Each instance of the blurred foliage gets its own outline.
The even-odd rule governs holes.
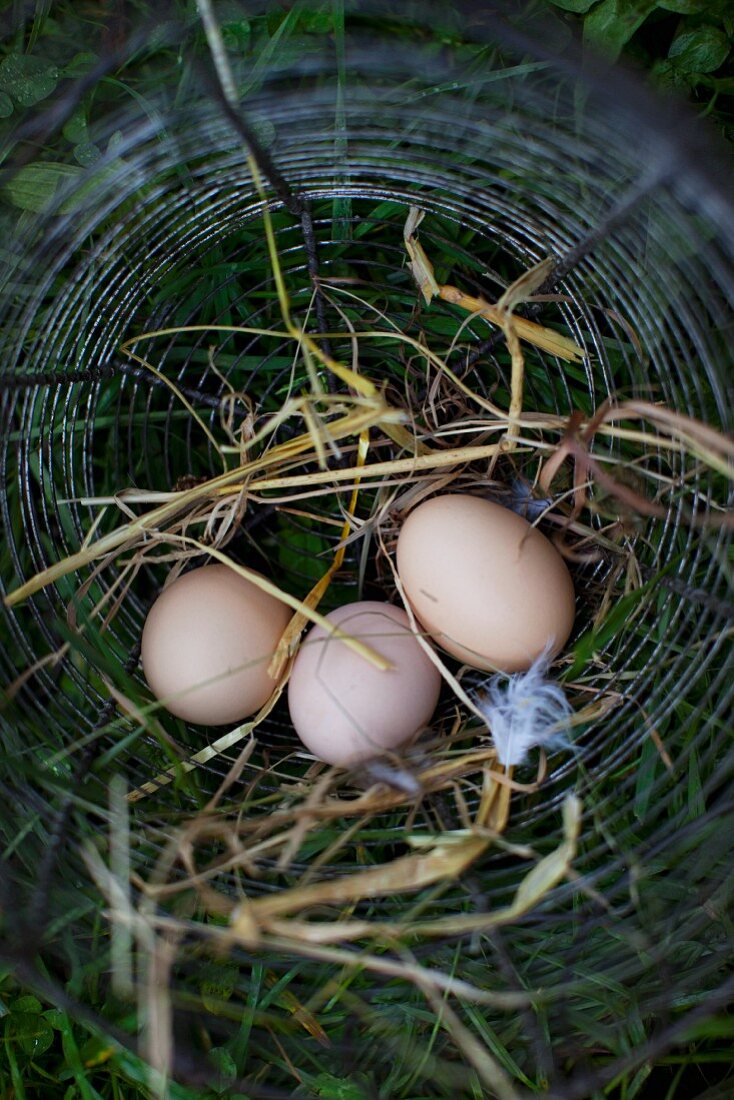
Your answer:
[[[184,102],[192,75],[175,44],[174,25],[185,26],[203,52],[203,40],[195,25],[195,0],[155,4],[139,0],[0,0],[0,218],[9,223],[42,211],[64,181],[98,159],[106,150],[98,135],[105,115],[131,98],[145,111],[154,112],[161,87],[167,87],[177,102]],[[545,0],[545,6],[574,29],[590,47],[615,58],[621,56],[647,71],[660,86],[687,97],[701,115],[708,115],[728,141],[734,141],[734,8],[729,0]],[[145,1065],[138,1057],[21,985],[9,973],[0,979],[0,1096],[11,1098],[149,1097]],[[688,1036],[679,1051],[610,1086],[604,1095],[612,1099],[692,1097],[728,1074],[731,1063],[732,1018],[722,1013]],[[244,18],[239,3],[223,0],[217,7],[229,48],[250,51],[260,59],[252,74],[253,85],[271,57],[280,56],[298,39],[298,49],[333,23],[333,7],[328,2],[275,5],[267,15]],[[313,1054],[298,1094],[354,1100],[378,1094],[359,1075],[347,1077],[335,1069],[333,1056]],[[135,1012],[102,1000],[102,976],[91,966],[67,994],[93,1007],[108,1023],[128,1032],[136,1030]],[[230,1048],[209,1045],[209,1057],[228,1095],[238,1067]],[[130,56],[116,58],[132,28],[149,21],[149,28]],[[29,162],[10,178],[3,175],[3,161],[18,148],[27,152]],[[280,550],[285,564],[315,537],[306,531]],[[230,996],[221,984],[202,987],[202,997],[209,1008]],[[65,102],[69,108],[57,125],[42,126],[47,107]],[[401,1029],[414,1012],[415,1028],[427,1026],[415,1007],[401,1002]],[[170,1095],[176,1100],[203,1095],[172,1085]],[[439,48],[462,49],[453,36]]]
[[[734,141],[734,5],[728,0],[549,0],[549,5],[563,12],[563,17],[576,26],[585,43],[613,59],[622,56],[647,71],[659,86],[684,94],[705,114],[710,114],[727,140]]]

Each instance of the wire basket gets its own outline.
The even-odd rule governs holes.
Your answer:
[[[608,396],[654,401],[726,431],[732,428],[734,374],[727,335],[734,295],[734,207],[713,149],[676,105],[658,102],[627,73],[581,65],[555,23],[536,35],[481,12],[456,28],[442,5],[394,12],[366,3],[349,15],[338,50],[331,34],[312,32],[264,59],[231,57],[244,108],[233,112],[203,59],[193,65],[184,96],[162,89],[154,110],[123,109],[99,126],[100,160],[65,186],[35,219],[21,219],[9,250],[1,307],[3,592],[79,550],[98,512],[87,500],[132,486],[160,492],[217,473],[215,450],[164,379],[171,381],[214,433],[228,384],[243,398],[235,413],[277,408],[295,368],[292,341],[217,331],[213,326],[279,328],[258,196],[246,159],[252,149],[266,183],[277,248],[294,311],[321,332],[343,329],[337,288],[363,288],[352,316],[367,323],[377,307],[402,332],[416,320],[417,292],[404,258],[403,225],[411,205],[427,212],[420,238],[428,254],[492,300],[515,275],[550,255],[556,261],[551,300],[529,310],[572,336],[588,356],[576,367],[537,353],[527,374],[527,405],[562,415],[594,413]],[[450,970],[461,944],[463,975],[499,997],[480,1011],[513,1048],[516,1079],[554,1096],[581,1097],[674,1044],[699,1014],[716,1011],[731,994],[726,912],[732,898],[727,836],[732,824],[731,526],[724,523],[727,481],[690,452],[660,444],[645,466],[678,487],[659,515],[625,516],[624,549],[635,553],[638,586],[625,589],[624,559],[605,553],[574,567],[580,605],[573,650],[591,719],[578,729],[572,753],[556,757],[539,792],[515,796],[508,838],[544,854],[558,843],[562,800],[575,789],[585,809],[573,874],[487,948],[478,937],[413,944],[414,955]],[[98,578],[81,569],[3,612],[2,674],[14,695],[2,711],[4,883],[11,943],[28,957],[38,951],[62,977],[108,945],[81,840],[109,828],[109,787],[115,776],[137,789],[170,764],[170,755],[120,705],[109,684],[144,683],[138,664],[141,622],[166,573],[159,564],[141,570],[99,644],[74,633],[66,612],[81,584],[109,592],[121,575],[112,562]],[[258,965],[277,975],[292,972],[292,956],[238,946],[213,980],[212,963],[185,941],[171,971],[177,1073],[196,1081],[207,1061],[192,1054],[190,993],[224,980],[229,1004],[246,1003]],[[132,871],[144,878],[179,825],[201,811],[233,766],[240,743],[199,763],[193,784],[168,783],[132,808]],[[325,546],[307,522],[264,507],[248,515],[229,547],[235,558],[272,571],[296,594],[319,575]],[[263,796],[303,780],[307,768],[281,703],[257,730],[258,747],[228,797],[231,807],[254,776]],[[431,901],[431,913],[509,905],[528,867],[498,847],[471,874]],[[450,360],[465,382],[487,395],[509,390],[509,358],[502,340],[472,318]],[[411,1060],[396,1036],[401,983],[386,973],[364,972],[360,986],[395,1055]],[[363,1073],[381,1096],[391,1067],[341,1020],[333,1065]],[[407,368],[399,347],[360,346],[360,370],[399,390]],[[613,1034],[624,1028],[628,1050],[600,1071],[562,1074],[588,1050],[591,1019],[598,1049],[620,1051]],[[359,546],[349,548],[339,598],[381,591],[376,573],[362,574]],[[185,327],[155,341],[156,377],[119,349],[138,334]],[[301,957],[291,987],[308,1004],[323,980],[319,958]],[[451,306],[438,302],[420,318],[428,337],[442,340],[459,326]],[[421,1095],[461,1094],[470,1084],[443,1066]],[[165,30],[192,58],[203,55],[198,27]],[[283,885],[270,859],[247,892],[270,895]],[[209,1020],[217,1043],[226,1043],[241,1023],[236,1012]],[[179,752],[201,748],[203,731],[175,723]],[[311,1037],[294,1029],[280,1038],[296,1065]],[[354,844],[326,874],[360,869],[365,858]],[[395,856],[404,851],[404,817],[387,818]],[[270,1092],[248,1079],[248,1095],[290,1095],[277,1072]],[[439,797],[430,806],[446,829],[458,826]],[[392,896],[378,905],[383,920],[398,915],[403,902]],[[309,870],[309,852],[301,851],[288,870],[294,877]],[[220,879],[235,897],[243,881],[234,870]],[[624,441],[616,438],[604,454],[623,454]],[[525,1004],[518,991],[543,992]],[[603,592],[613,600],[598,618]]]

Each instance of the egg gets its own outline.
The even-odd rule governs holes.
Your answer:
[[[179,577],[165,589],[153,605],[145,621],[141,643],[141,655],[144,674],[151,691],[171,713],[187,721],[203,725],[220,725],[237,722],[257,711],[269,698],[276,684],[266,670],[292,613],[287,606],[223,563],[204,566]]]
[[[409,514],[400,531],[397,544],[397,569],[406,597],[419,622],[442,649],[463,662],[479,669],[515,672],[527,669],[545,650],[554,657],[565,645],[574,623],[574,587],[565,562],[550,541],[522,517],[496,503],[468,494],[446,494],[424,501]]]
[[[419,643],[402,608],[378,601],[364,601],[340,607],[326,615],[328,621],[364,643],[391,662],[393,667],[387,670],[379,669],[319,625],[313,627],[303,640],[294,663],[288,687],[288,705],[293,726],[304,745],[319,759],[334,765],[351,765],[407,743],[429,722],[438,700],[441,682],[440,674]]]

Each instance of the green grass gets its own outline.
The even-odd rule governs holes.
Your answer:
[[[546,1095],[552,1064],[560,1082],[582,1072],[609,1075],[588,1090],[588,1100],[684,1100],[732,1077],[732,1018],[721,995],[730,934],[727,820],[703,817],[726,728],[711,724],[708,694],[729,659],[725,648],[656,733],[676,755],[670,775],[654,740],[641,736],[638,757],[625,757],[597,795],[588,798],[580,861],[610,907],[577,890],[501,934],[414,948],[425,965],[493,992],[550,991],[520,1011],[448,998],[463,1025],[523,1095]],[[198,734],[166,718],[164,734],[138,681],[122,667],[135,630],[128,622],[113,643],[90,627],[81,639],[62,622],[53,625],[60,639],[73,641],[73,659],[59,677],[54,698],[38,700],[30,714],[0,713],[8,766],[3,777],[2,843],[20,886],[29,891],[51,839],[53,810],[71,796],[69,831],[75,842],[62,848],[50,895],[51,918],[42,944],[24,946],[29,930],[13,917],[15,897],[2,898],[8,942],[0,991],[0,1095],[15,1098],[151,1097],[147,1063],[133,1049],[141,1007],[111,989],[109,928],[101,896],[79,859],[78,842],[86,839],[106,855],[109,826],[106,785],[114,768],[149,777],[199,747]],[[228,959],[207,953],[192,938],[172,976],[180,1079],[195,1082],[168,1086],[171,1099],[299,1095],[345,1100],[486,1096],[485,1087],[421,992],[407,981],[315,959],[241,948]],[[630,4],[563,0],[567,20],[612,54],[622,49],[663,83],[677,85],[726,137],[732,134],[731,22],[725,8],[692,3],[649,4],[639,26]],[[198,250],[196,268],[183,261],[146,292],[139,315],[165,315],[165,323],[236,324],[256,310],[271,324],[279,319],[258,221],[237,228],[235,256],[218,245]],[[10,3],[0,13],[15,21],[2,56],[35,56],[43,65],[26,65],[21,99],[11,96],[8,124],[35,119],[108,49],[108,18],[99,9],[62,2],[38,3],[23,23]],[[206,55],[198,32],[185,62],[163,34],[90,88],[61,133],[49,134],[33,158],[72,170],[105,150],[94,138],[124,99],[153,114],[161,97],[183,104],[197,77],[187,59]],[[329,255],[333,275],[348,276],[364,248],[381,276],[358,290],[363,301],[408,324],[417,296],[402,264],[402,205],[340,197],[315,203],[314,217],[342,228]],[[304,3],[245,20],[234,3],[220,6],[225,40],[232,51],[248,51],[243,88],[253,93],[270,65],[315,56],[325,32],[342,58],[348,1]],[[169,394],[141,389],[129,414],[130,431],[149,436],[132,472],[140,484],[168,488],[165,459],[178,474],[206,474],[212,463],[205,446],[189,447],[190,423],[181,409],[169,416]],[[517,274],[517,256],[476,228],[439,215],[426,220],[422,241],[437,255],[437,277],[464,285],[501,285]],[[480,900],[499,908],[518,883],[518,863],[497,851],[467,879],[413,896],[361,903],[361,914],[373,918],[472,912]],[[634,618],[648,590],[622,595],[620,583],[612,611],[598,627],[581,632],[565,679],[594,681],[599,653],[613,667],[616,653],[635,643],[640,664],[656,651],[650,613]],[[178,777],[159,802],[143,802],[133,815],[134,866],[149,865],[165,832],[203,805],[221,781],[219,772],[202,770]],[[272,411],[286,392],[291,356],[278,340],[222,339],[217,367],[244,382],[256,367]],[[326,539],[308,522],[294,525],[281,516],[248,551],[277,561],[295,592],[314,576],[314,554],[326,549]],[[101,676],[148,713],[143,725],[116,716],[90,734],[80,728],[73,753],[62,753],[44,723],[44,706],[72,721],[73,707],[91,715],[107,692]],[[397,810],[359,823],[338,855],[340,865],[364,869],[400,855],[404,849],[405,813]],[[243,810],[262,820],[283,797],[263,768],[273,765],[291,785],[302,779],[302,762],[281,759],[285,742],[272,735],[243,773],[254,784]],[[105,383],[93,418],[97,484],[117,489],[116,405],[130,393],[128,378]],[[57,183],[53,169],[0,190],[0,224],[7,231],[28,225]],[[307,834],[291,871],[261,868],[263,890],[285,887],[355,825],[345,816]],[[547,854],[558,841],[559,816],[543,809],[544,792],[528,797],[523,824],[511,823],[508,839]],[[363,369],[379,379],[387,361],[395,388],[416,379],[391,342],[362,343]],[[467,82],[486,60],[486,49],[462,42],[461,27],[447,17],[447,28],[434,28],[435,52],[454,51],[466,66]],[[529,382],[537,407],[565,407],[566,390],[530,353]],[[439,307],[421,313],[419,324],[429,344],[443,347],[455,332],[459,311]],[[422,806],[414,832],[457,828],[456,805],[449,796]],[[185,362],[207,370],[208,343],[163,342],[172,374]],[[24,438],[63,446],[63,413],[49,430],[38,411]],[[161,909],[183,920],[203,918],[192,894],[181,894]],[[616,375],[624,385],[630,346],[604,331]],[[590,409],[584,370],[570,367],[564,375],[577,407]],[[98,740],[102,749],[80,786],[74,778],[77,753]],[[648,585],[662,584],[686,546],[672,542]],[[79,534],[69,521],[45,535],[50,556],[61,538],[71,547]],[[285,246],[298,240],[292,217],[276,212],[274,229]],[[334,290],[331,297],[356,325],[370,312]],[[51,496],[51,481],[40,479],[37,451],[29,463],[34,494]],[[500,354],[494,401],[507,403],[507,360]],[[28,647],[44,653],[49,644],[28,616]],[[6,486],[22,546],[20,487]],[[634,1053],[667,1032],[670,1039],[641,1060]],[[193,25],[193,5],[174,4],[175,17]],[[148,595],[165,572],[162,566],[140,583]],[[2,576],[15,572],[7,547],[1,547]],[[677,833],[661,855],[654,847],[672,827]],[[23,804],[25,787],[38,791],[41,802]],[[706,557],[689,586],[705,584]],[[63,603],[73,592],[71,581],[57,590]],[[670,604],[654,626],[664,631]],[[343,117],[333,121],[337,149]],[[213,842],[200,858],[221,852]],[[348,361],[349,343],[335,348]],[[690,906],[698,891],[706,906]],[[350,79],[342,62],[337,81]],[[135,21],[149,13],[141,2]],[[293,301],[303,311],[307,294]]]

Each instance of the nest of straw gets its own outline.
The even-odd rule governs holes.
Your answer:
[[[414,748],[351,774],[310,761],[301,753],[299,777],[272,769],[277,785],[253,813],[241,814],[241,781],[257,747],[258,730],[279,702],[306,625],[326,622],[320,609],[339,586],[346,556],[371,546],[374,576],[388,599],[401,598],[392,552],[401,517],[422,498],[447,489],[520,496],[532,521],[541,524],[581,578],[587,566],[602,563],[584,603],[580,630],[593,640],[618,600],[650,583],[634,552],[640,517],[663,517],[675,508],[691,525],[733,524],[725,502],[734,473],[734,444],[715,429],[653,401],[609,399],[591,415],[572,409],[565,417],[528,408],[525,399],[525,349],[530,346],[561,363],[581,363],[586,351],[568,335],[525,318],[517,310],[528,303],[564,300],[543,290],[553,266],[549,259],[522,273],[493,304],[440,281],[420,239],[421,210],[411,207],[403,231],[404,252],[417,289],[413,326],[403,332],[374,304],[360,301],[370,321],[359,326],[343,309],[344,330],[315,333],[296,319],[280,263],[272,221],[256,162],[250,157],[250,170],[262,201],[262,219],[282,323],[280,328],[198,326],[137,333],[120,350],[166,384],[221,463],[221,473],[182,481],[166,492],[131,490],[82,501],[99,512],[79,550],[33,577],[6,598],[12,606],[67,575],[86,577],[69,605],[68,626],[78,637],[94,627],[103,636],[144,569],[165,562],[171,579],[190,564],[218,560],[289,605],[294,613],[270,667],[274,692],[258,714],[192,754],[173,741],[155,703],[140,707],[100,674],[121,711],[166,745],[175,762],[133,790],[113,787],[114,835],[129,836],[131,804],[148,800],[234,747],[237,753],[223,780],[195,814],[173,826],[149,875],[111,873],[94,845],[85,850],[89,869],[109,905],[118,946],[115,978],[123,991],[131,979],[125,952],[133,934],[158,951],[142,995],[155,998],[181,936],[196,933],[216,954],[235,944],[286,951],[336,963],[348,961],[342,945],[353,940],[369,946],[359,964],[383,974],[402,974],[435,1000],[448,986],[481,1003],[483,991],[418,967],[410,958],[388,959],[375,948],[424,938],[478,932],[514,921],[571,874],[581,825],[581,804],[573,794],[565,798],[563,837],[542,859],[532,848],[503,838],[512,791],[532,793],[544,782],[545,758],[525,783],[499,766],[490,732],[472,700],[470,671],[441,663],[448,700],[434,726]],[[155,366],[157,340],[203,330],[215,341],[223,331],[290,341],[307,384],[286,394],[278,411],[264,413],[253,394],[237,393],[223,375],[219,433],[212,430],[186,396]],[[331,536],[332,552],[311,589],[296,595],[232,558],[229,545],[243,520],[261,509],[296,516]],[[399,920],[366,919],[354,910],[363,901],[443,887],[468,871],[492,845],[529,866],[511,900],[496,910],[436,918],[406,907]],[[506,408],[474,389],[448,363],[467,323],[478,321],[501,333],[510,359],[510,399]],[[411,848],[388,863],[335,877],[328,872],[359,827],[390,814]],[[573,703],[578,729],[618,704],[620,685],[590,692],[577,652],[559,660],[557,670]],[[360,353],[375,342],[400,354],[421,382],[421,404],[411,403],[411,387],[363,372]],[[425,340],[419,318],[439,299],[465,315],[443,349]],[[345,831],[294,880],[288,873],[312,831],[339,819]],[[422,799],[438,792],[451,803],[451,825],[426,836],[412,831]],[[722,493],[703,510],[674,462],[683,456],[712,474]],[[246,885],[260,878],[264,862],[287,882],[276,893],[253,898]],[[332,304],[359,299],[358,288],[321,285]],[[368,661],[380,663],[380,655],[347,634],[342,639]],[[88,606],[95,582],[109,571],[115,577]],[[151,1058],[164,1070],[166,1048],[151,1044]],[[38,663],[60,660],[71,648],[70,641]],[[337,359],[328,348],[349,346],[351,360]]]

